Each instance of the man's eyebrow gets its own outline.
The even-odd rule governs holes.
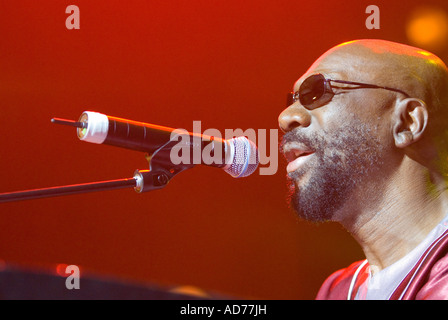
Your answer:
[[[293,88],[293,92],[297,92],[299,90],[300,86],[304,79],[300,82],[300,83],[299,85],[299,80],[297,80],[294,84]]]

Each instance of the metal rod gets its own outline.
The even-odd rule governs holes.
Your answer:
[[[71,126],[79,128],[85,128],[87,127],[87,123],[74,121],[73,120],[69,120],[57,118],[52,118],[51,121],[53,123],[63,125]]]
[[[35,199],[39,198],[52,197],[84,193],[98,191],[102,191],[120,189],[128,187],[136,187],[136,178],[125,178],[127,179],[122,179],[98,182],[64,186],[55,187],[13,192],[0,194],[0,203]]]

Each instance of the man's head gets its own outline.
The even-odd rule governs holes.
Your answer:
[[[280,128],[285,132],[282,143],[282,149],[289,163],[287,169],[291,184],[291,203],[300,216],[312,221],[342,220],[348,210],[358,210],[362,200],[368,201],[382,190],[372,190],[386,179],[390,178],[406,157],[427,168],[432,173],[445,175],[448,171],[443,163],[447,161],[447,146],[446,117],[448,113],[448,71],[442,61],[432,54],[417,48],[381,40],[359,40],[339,45],[323,54],[294,85],[294,91],[310,95],[309,100],[300,98],[281,113],[279,119]],[[321,74],[327,79],[356,82],[390,88],[369,88],[365,86],[326,81],[326,87],[333,92],[322,96],[322,85],[306,79],[315,74]]]

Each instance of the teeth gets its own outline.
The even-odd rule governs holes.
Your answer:
[[[299,158],[298,157],[306,155],[310,153],[309,151],[295,150],[294,149],[294,154],[295,158]]]
[[[288,151],[284,150],[284,153],[285,157],[288,161],[289,162],[293,161],[302,156],[308,155],[309,154],[313,152],[309,150],[302,150],[298,148],[290,148]]]

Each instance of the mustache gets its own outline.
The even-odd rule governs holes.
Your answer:
[[[316,148],[319,144],[319,140],[320,140],[317,136],[311,137],[307,136],[304,132],[297,130],[293,130],[285,133],[281,138],[281,140],[279,144],[279,152],[283,154],[284,152],[284,148],[286,144],[296,142],[300,142],[300,144],[311,150],[316,150]]]

